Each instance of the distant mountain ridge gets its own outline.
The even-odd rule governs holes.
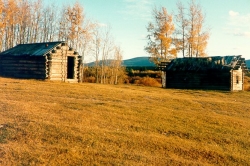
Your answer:
[[[136,57],[134,58],[133,58],[125,60],[122,61],[122,66],[129,67],[156,67],[156,65],[148,59],[150,58],[148,57]],[[91,62],[86,64],[86,65],[90,66],[94,66],[95,64],[95,62]],[[99,61],[100,65],[102,62],[103,61]],[[110,59],[109,61],[111,61]]]
[[[156,65],[148,59],[150,58],[145,56],[143,57],[137,57],[129,59],[123,60],[122,65],[126,67],[156,67]],[[248,68],[249,70],[250,68],[250,59],[248,60],[246,60],[246,65]],[[86,64],[86,65],[90,66],[94,66],[95,64],[95,62],[91,62]],[[101,64],[102,61],[98,62]]]
[[[246,60],[246,65],[248,68],[249,70],[250,68],[250,59],[248,60]]]
[[[123,66],[129,67],[133,66],[137,66],[150,67],[155,67],[156,65],[148,59],[150,58],[148,57],[134,57],[136,58],[126,59],[128,60],[123,60]]]

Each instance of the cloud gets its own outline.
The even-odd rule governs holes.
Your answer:
[[[234,35],[237,36],[250,37],[250,31],[248,32],[235,32]]]
[[[239,14],[240,13],[230,10],[229,13],[230,16],[235,17],[233,16],[238,16]]]
[[[151,12],[153,3],[152,0],[124,0],[125,5],[125,9],[121,12],[124,14],[126,18],[133,19],[138,19],[149,20],[149,19],[151,16]]]
[[[250,38],[250,13],[242,14],[238,12],[231,10],[228,13],[228,27],[226,28],[227,30],[226,32],[229,34],[240,37],[245,37]]]
[[[241,50],[241,47],[234,47],[233,50]]]
[[[250,28],[250,13],[246,14],[239,14],[241,13],[235,14],[236,13],[232,14],[229,14],[229,20],[231,24],[232,25],[236,25],[240,26],[238,25],[245,26],[249,26]]]
[[[107,27],[108,25],[104,23],[98,23],[96,24],[100,27]]]

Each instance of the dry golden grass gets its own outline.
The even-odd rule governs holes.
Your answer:
[[[234,92],[187,90],[173,90],[154,87],[148,87],[128,85],[102,85],[86,83],[82,84],[73,84],[0,78],[0,165],[119,165],[250,165],[250,92]]]

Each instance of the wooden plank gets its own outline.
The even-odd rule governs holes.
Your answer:
[[[18,64],[16,63],[21,64],[45,64],[46,63],[45,59],[44,61],[38,61],[24,60],[3,60],[2,59],[1,64]]]
[[[3,75],[7,76],[21,78],[41,78],[39,79],[44,78],[45,78],[46,75],[45,74],[41,74],[37,73],[38,74],[30,73],[32,74],[28,73],[18,72],[15,73],[11,72],[9,73],[7,72]]]
[[[54,60],[49,61],[53,63],[58,62],[56,63],[61,63],[64,62],[65,64],[67,59],[52,59]]]
[[[51,76],[52,75],[56,77],[61,77],[65,75],[65,73],[59,73],[51,72]]]
[[[2,71],[6,71],[10,70],[8,71],[18,72],[19,70],[22,71],[41,71],[45,72],[47,70],[44,68],[36,68],[22,67],[15,67],[10,66],[2,68]]]
[[[45,64],[23,64],[18,63],[14,64],[0,64],[0,66],[5,67],[10,67],[8,66],[17,67],[24,67],[39,68],[45,68]]]

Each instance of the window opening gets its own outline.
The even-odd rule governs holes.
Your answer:
[[[240,76],[236,75],[236,83],[239,84],[239,77]]]

